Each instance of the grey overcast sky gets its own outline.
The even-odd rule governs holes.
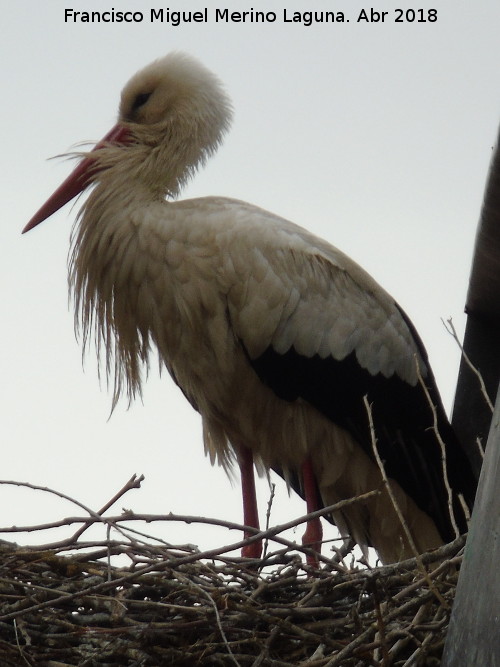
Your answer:
[[[88,355],[82,368],[81,347],[74,337],[72,307],[67,298],[66,259],[74,212],[69,205],[30,234],[21,237],[21,228],[70,170],[65,160],[47,158],[64,153],[80,142],[98,140],[114,122],[121,88],[136,70],[173,49],[192,53],[221,78],[235,105],[234,125],[221,150],[186,188],[183,197],[217,194],[244,199],[309,228],[358,260],[400,303],[415,323],[426,345],[447,409],[451,406],[459,360],[458,350],[440,321],[451,316],[460,332],[475,231],[488,167],[500,117],[500,4],[498,0],[377,1],[375,10],[388,12],[383,22],[356,21],[362,10],[371,6],[352,0],[213,2],[171,2],[170,10],[201,11],[207,7],[208,22],[178,25],[150,21],[150,9],[168,8],[152,0],[59,0],[14,2],[1,0],[2,165],[1,290],[3,344],[0,352],[2,376],[1,403],[2,477],[57,488],[97,510],[134,472],[146,474],[142,490],[131,492],[119,505],[145,512],[199,514],[241,521],[239,489],[203,457],[200,420],[167,375],[160,378],[153,367],[142,402],[128,408],[122,401],[109,420],[110,394],[99,384],[93,352]],[[42,522],[78,513],[75,507],[41,494],[0,485],[0,526]],[[194,542],[206,548],[237,537],[189,526],[150,528],[172,542]],[[66,9],[77,11],[142,11],[143,22],[101,23],[64,22]],[[216,22],[216,9],[276,12],[275,22]],[[278,483],[274,523],[304,513],[303,504],[287,496],[284,483]],[[285,23],[285,18],[311,10],[344,12],[344,23]],[[18,542],[43,541],[40,536],[21,535]],[[266,483],[259,490],[263,509],[268,499]],[[426,19],[396,22],[398,6],[404,19]]]

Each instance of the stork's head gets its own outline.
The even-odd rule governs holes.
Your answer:
[[[138,180],[156,195],[174,195],[200,164],[216,150],[231,121],[231,104],[218,79],[199,62],[181,53],[171,53],[147,66],[133,76],[122,91],[118,123],[77,166],[66,180],[28,223],[22,232],[28,231],[54,213],[105,172],[108,181],[115,175]]]
[[[213,144],[220,140],[221,134],[227,129],[230,118],[230,104],[219,81],[211,72],[198,62],[184,54],[173,52],[142,69],[131,78],[122,91],[119,112],[119,122],[126,123],[143,128],[154,130],[188,127],[199,136],[203,137],[205,143]]]

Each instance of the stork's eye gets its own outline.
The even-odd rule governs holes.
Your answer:
[[[139,109],[141,107],[147,102],[150,97],[152,93],[150,92],[148,93],[142,93],[138,94],[134,100],[134,101],[131,108],[131,114],[135,114]]]

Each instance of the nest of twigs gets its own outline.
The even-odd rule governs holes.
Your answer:
[[[460,566],[463,537],[431,554],[389,566],[374,568],[356,560],[348,548],[334,552],[334,557],[322,557],[320,569],[312,570],[305,562],[303,550],[281,538],[277,529],[266,531],[282,547],[256,562],[225,555],[235,544],[202,552],[191,546],[174,547],[137,531],[137,521],[204,520],[191,517],[121,515],[104,518],[104,511],[123,494],[123,489],[101,512],[54,522],[59,525],[82,524],[72,538],[43,547],[21,547],[9,542],[0,542],[0,665],[56,667],[199,665],[286,667],[300,665],[315,667],[382,665],[400,666],[439,665]],[[114,528],[122,537],[89,544],[80,539],[87,527],[99,520]],[[129,564],[120,567],[111,563],[118,554]],[[141,482],[134,477],[124,489],[136,487]]]

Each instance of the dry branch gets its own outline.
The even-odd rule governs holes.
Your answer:
[[[481,373],[477,367],[471,362],[470,358],[465,351],[454,325],[451,316],[447,321],[442,320],[444,326],[446,330],[452,337],[457,344],[466,363],[469,368],[477,378],[481,393],[492,414],[493,414],[494,408],[493,402],[488,394],[484,380]]]
[[[283,527],[270,528],[261,534],[281,546],[260,562],[231,557],[224,553],[244,541],[203,552],[190,545],[171,545],[136,528],[141,523],[171,520],[218,522],[198,517],[135,515],[103,516],[113,502],[141,481],[134,477],[98,512],[85,508],[89,515],[28,528],[39,531],[50,525],[81,525],[72,537],[43,547],[20,547],[8,542],[0,542],[0,664],[45,667],[182,666],[205,665],[252,667],[305,667],[419,666],[439,664],[464,541],[464,537],[428,555],[384,567],[370,568],[355,562],[347,568],[334,551],[334,558],[323,557],[321,569],[312,576],[299,547],[278,535]],[[82,543],[82,529],[98,521],[118,530],[118,539]],[[109,557],[128,558],[128,567],[108,564]],[[244,527],[220,521],[219,525],[242,531]],[[445,609],[436,599],[436,590],[448,604]],[[420,568],[429,567],[424,576]]]

